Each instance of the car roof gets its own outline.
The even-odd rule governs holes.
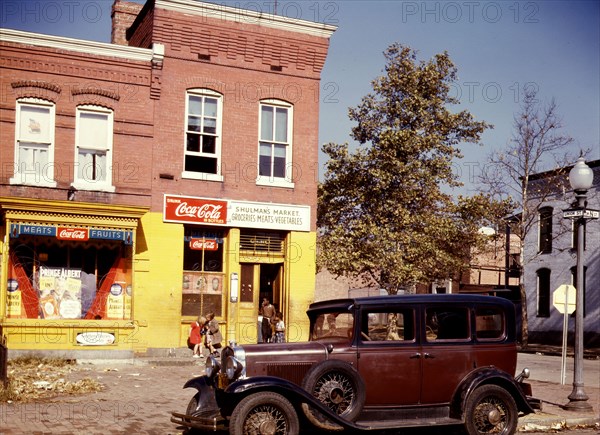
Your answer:
[[[403,304],[431,304],[446,303],[494,305],[500,305],[506,308],[515,307],[512,303],[506,299],[494,296],[459,294],[404,294],[400,295],[391,295],[338,299],[316,302],[309,306],[309,311],[319,310],[324,310],[332,308],[343,308],[347,309],[350,305],[365,306],[385,305],[398,303]]]

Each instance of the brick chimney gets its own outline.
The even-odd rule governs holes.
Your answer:
[[[126,38],[126,31],[132,24],[143,7],[143,4],[127,1],[115,0],[112,7],[112,24],[111,41],[113,44],[124,45],[129,45],[129,44]]]

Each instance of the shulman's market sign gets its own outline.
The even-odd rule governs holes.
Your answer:
[[[310,231],[310,206],[227,200],[183,196],[164,194],[163,218],[164,222],[182,223],[231,227],[295,231]]]

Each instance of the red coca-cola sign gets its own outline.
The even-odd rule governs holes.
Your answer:
[[[89,240],[89,234],[87,228],[78,228],[62,227],[58,227],[57,230],[56,238],[61,240],[85,241]]]
[[[211,199],[165,195],[164,200],[164,221],[206,224],[219,224],[223,225],[227,223],[227,202]]]
[[[217,240],[213,239],[196,238],[192,238],[189,243],[189,247],[193,250],[197,250],[216,251],[218,248]]]

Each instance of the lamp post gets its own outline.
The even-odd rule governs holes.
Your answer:
[[[587,192],[593,183],[593,172],[585,162],[584,158],[580,157],[569,173],[569,182],[575,193],[577,202],[576,210],[581,211],[581,215],[575,217],[575,223],[577,230],[577,253],[576,276],[576,307],[574,357],[573,389],[571,393],[568,397],[569,401],[564,407],[564,409],[575,411],[592,411],[593,407],[587,402],[589,398],[584,392],[583,373],[583,349],[584,327],[583,317],[584,305],[584,263],[583,259],[585,222],[586,216],[587,200]]]

